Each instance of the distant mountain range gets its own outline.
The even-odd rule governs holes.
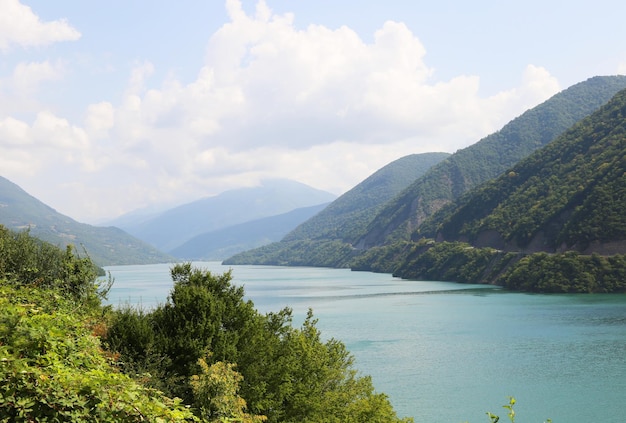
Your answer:
[[[367,217],[354,224],[352,219],[341,220],[347,215],[345,206],[341,204],[345,199],[341,196],[321,213],[301,225],[285,237],[281,242],[237,255],[224,262],[232,264],[271,264],[350,267],[354,257],[372,248],[410,240],[410,236],[433,214],[476,186],[498,176],[535,151],[547,145],[577,122],[591,114],[607,102],[618,92],[626,87],[626,76],[602,76],[588,79],[561,92],[515,119],[495,133],[423,170],[399,192],[395,192],[366,213]],[[358,197],[365,197],[371,192],[371,188],[359,191]],[[394,271],[391,264],[373,270]],[[360,260],[359,266],[364,269],[369,267]]]
[[[0,224],[10,229],[17,230],[30,230],[31,235],[59,246],[74,245],[78,254],[87,253],[96,264],[103,266],[114,264],[120,264],[156,263],[173,261],[172,257],[114,227],[98,227],[77,222],[69,217],[59,213],[27,193],[17,185],[5,178],[0,177]]]
[[[29,230],[31,235],[62,247],[73,245],[79,254],[87,254],[99,266],[172,262],[182,259],[218,260],[239,252],[278,240],[295,227],[327,206],[337,196],[294,181],[284,180],[268,180],[260,187],[231,190],[215,196],[163,211],[148,209],[130,213],[108,222],[108,226],[94,226],[78,222],[58,212],[35,198],[7,179],[0,177],[0,225],[15,230]],[[142,240],[113,225],[118,225],[147,238]],[[176,245],[171,254],[162,252],[162,248]],[[158,244],[162,241],[161,249],[149,243]],[[173,241],[170,245],[166,241],[169,235]]]
[[[296,209],[330,203],[335,199],[335,195],[292,180],[277,179],[264,181],[261,186],[231,190],[212,197],[205,198],[167,210],[152,216],[138,215],[136,220],[125,216],[107,223],[117,225],[129,233],[163,251],[174,254],[183,254],[183,258],[204,257],[211,251],[227,251],[237,245],[241,245],[242,240],[235,240],[233,245],[229,241],[219,242],[214,236],[226,235],[217,231],[247,222],[290,212]],[[198,239],[208,239],[212,237],[211,246],[203,246]],[[286,231],[293,228],[286,220]],[[250,243],[254,244],[255,235],[251,235]]]
[[[255,220],[204,233],[193,238],[171,251],[171,255],[187,260],[201,260],[205,261],[216,260],[221,260],[243,251],[255,248],[281,240],[289,231],[327,207],[329,203],[296,209],[286,213]]]

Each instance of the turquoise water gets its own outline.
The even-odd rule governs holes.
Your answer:
[[[506,416],[502,406],[510,395],[516,396],[517,423],[540,423],[549,417],[556,423],[625,422],[623,403],[626,398],[626,295],[537,295],[514,293],[483,285],[465,285],[441,282],[404,281],[387,275],[333,269],[241,266],[232,266],[234,282],[245,287],[247,295],[261,312],[276,311],[286,306],[293,307],[296,325],[302,321],[309,306],[313,309],[324,336],[341,339],[356,358],[356,367],[364,374],[371,375],[377,390],[387,394],[401,416],[414,416],[416,422],[487,423],[486,410]],[[165,301],[172,284],[169,278],[169,265],[107,267],[116,280],[108,300],[115,305],[126,302],[151,307]],[[229,269],[217,263],[194,263],[219,274]]]

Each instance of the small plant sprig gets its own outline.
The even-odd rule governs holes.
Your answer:
[[[516,400],[513,396],[508,396],[509,400],[508,404],[503,405],[502,407],[507,410],[507,415],[511,423],[515,423],[515,415],[516,415],[514,407]],[[490,420],[490,423],[497,423],[501,420],[499,416],[490,412],[486,413]],[[543,423],[552,423],[552,419],[548,419]]]

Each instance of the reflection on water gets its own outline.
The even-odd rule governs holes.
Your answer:
[[[372,376],[377,389],[388,394],[399,414],[415,416],[415,422],[483,422],[487,411],[499,412],[508,395],[516,395],[519,422],[541,422],[550,417],[555,423],[622,422],[622,403],[626,393],[626,295],[544,295],[513,293],[490,286],[429,282],[404,281],[385,275],[333,269],[234,266],[233,273],[235,283],[245,286],[246,294],[261,312],[277,311],[287,306],[293,308],[296,325],[302,321],[309,307],[313,308],[324,336],[342,340],[354,355],[359,370]],[[124,266],[108,268],[116,280],[109,301],[115,305],[125,302],[151,307],[164,302],[171,287],[168,265]],[[230,269],[217,263],[199,263],[201,267],[220,273]]]

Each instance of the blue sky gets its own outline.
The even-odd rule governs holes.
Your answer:
[[[166,1],[0,0],[0,173],[52,207],[81,221],[95,222],[146,206],[180,204],[237,187],[254,185],[267,178],[290,178],[339,195],[384,165],[404,155],[432,151],[453,152],[475,142],[562,89],[595,75],[626,74],[626,6],[621,1],[451,1],[303,1],[294,0],[238,1]]]

